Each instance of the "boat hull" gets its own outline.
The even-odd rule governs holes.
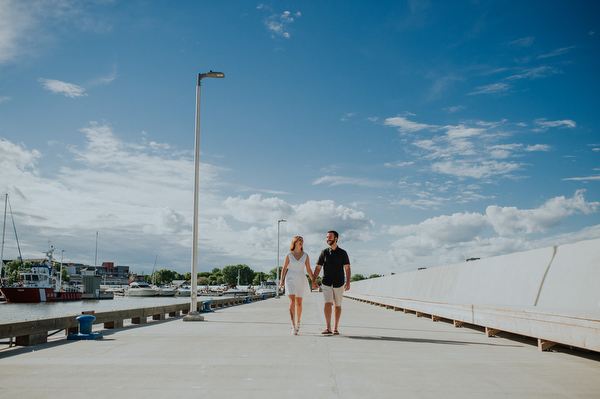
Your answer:
[[[156,292],[153,290],[139,290],[133,289],[135,290],[128,290],[126,291],[126,295],[132,297],[151,297],[156,296]]]
[[[5,297],[7,302],[32,303],[43,302],[71,301],[80,300],[82,299],[82,292],[68,292],[56,291],[51,288],[18,287],[5,287],[0,289]]]

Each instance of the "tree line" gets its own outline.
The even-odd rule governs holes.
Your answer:
[[[256,272],[247,265],[243,264],[229,265],[221,269],[215,267],[209,272],[199,272],[197,276],[198,285],[237,285],[239,275],[239,285],[259,285],[264,281],[277,278],[277,268],[271,269],[269,273],[260,272]],[[143,275],[144,279],[149,283],[154,282],[158,284],[170,284],[175,280],[180,280],[191,281],[191,271],[183,274],[167,269],[163,269],[154,272],[154,274],[147,275]],[[20,260],[14,260],[7,263],[2,271],[2,278],[9,284],[16,283],[20,278],[19,274],[25,270],[29,270],[32,265],[29,261],[24,263]],[[358,281],[370,278],[382,277],[376,273],[366,277],[361,274],[353,274],[351,281]],[[69,278],[65,267],[62,271],[62,280],[68,282]],[[57,261],[52,268],[56,273],[60,272],[61,264]],[[321,277],[317,277],[317,283],[321,285]],[[278,270],[281,274],[282,267]]]

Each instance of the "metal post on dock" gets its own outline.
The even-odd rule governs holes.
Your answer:
[[[200,315],[197,309],[197,267],[198,245],[198,212],[199,190],[199,165],[200,125],[200,113],[201,91],[201,80],[204,78],[222,78],[226,77],[223,73],[210,71],[209,73],[202,74],[198,74],[198,78],[196,91],[195,150],[195,168],[194,191],[194,210],[192,253],[191,282],[191,295],[190,312],[182,319],[185,321],[203,321],[204,317]]]

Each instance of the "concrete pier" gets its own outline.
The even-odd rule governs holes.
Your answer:
[[[292,336],[288,319],[288,298],[264,300],[216,310],[205,315],[205,322],[184,322],[181,317],[113,330],[104,330],[104,339],[100,341],[69,341],[61,339],[30,347],[0,348],[0,398],[162,398],[166,397],[251,398],[549,398],[600,398],[600,354],[570,350],[559,346],[553,351],[539,352],[535,340],[488,337],[485,330],[455,326],[451,323],[396,311],[345,298],[339,336],[321,336],[324,327],[322,293],[311,293],[305,299],[300,335]]]

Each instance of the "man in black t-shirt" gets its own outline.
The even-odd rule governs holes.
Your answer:
[[[321,334],[339,334],[338,330],[338,326],[342,310],[341,305],[344,291],[349,290],[351,277],[350,262],[347,252],[337,245],[338,239],[338,233],[332,230],[327,232],[327,241],[329,248],[324,249],[321,253],[319,257],[314,271],[313,288],[318,289],[316,282],[316,278],[319,274],[322,267],[323,269],[322,288],[325,303],[324,307],[324,311],[327,327]],[[335,322],[333,331],[331,330],[331,323],[332,307],[335,303],[334,318]]]

